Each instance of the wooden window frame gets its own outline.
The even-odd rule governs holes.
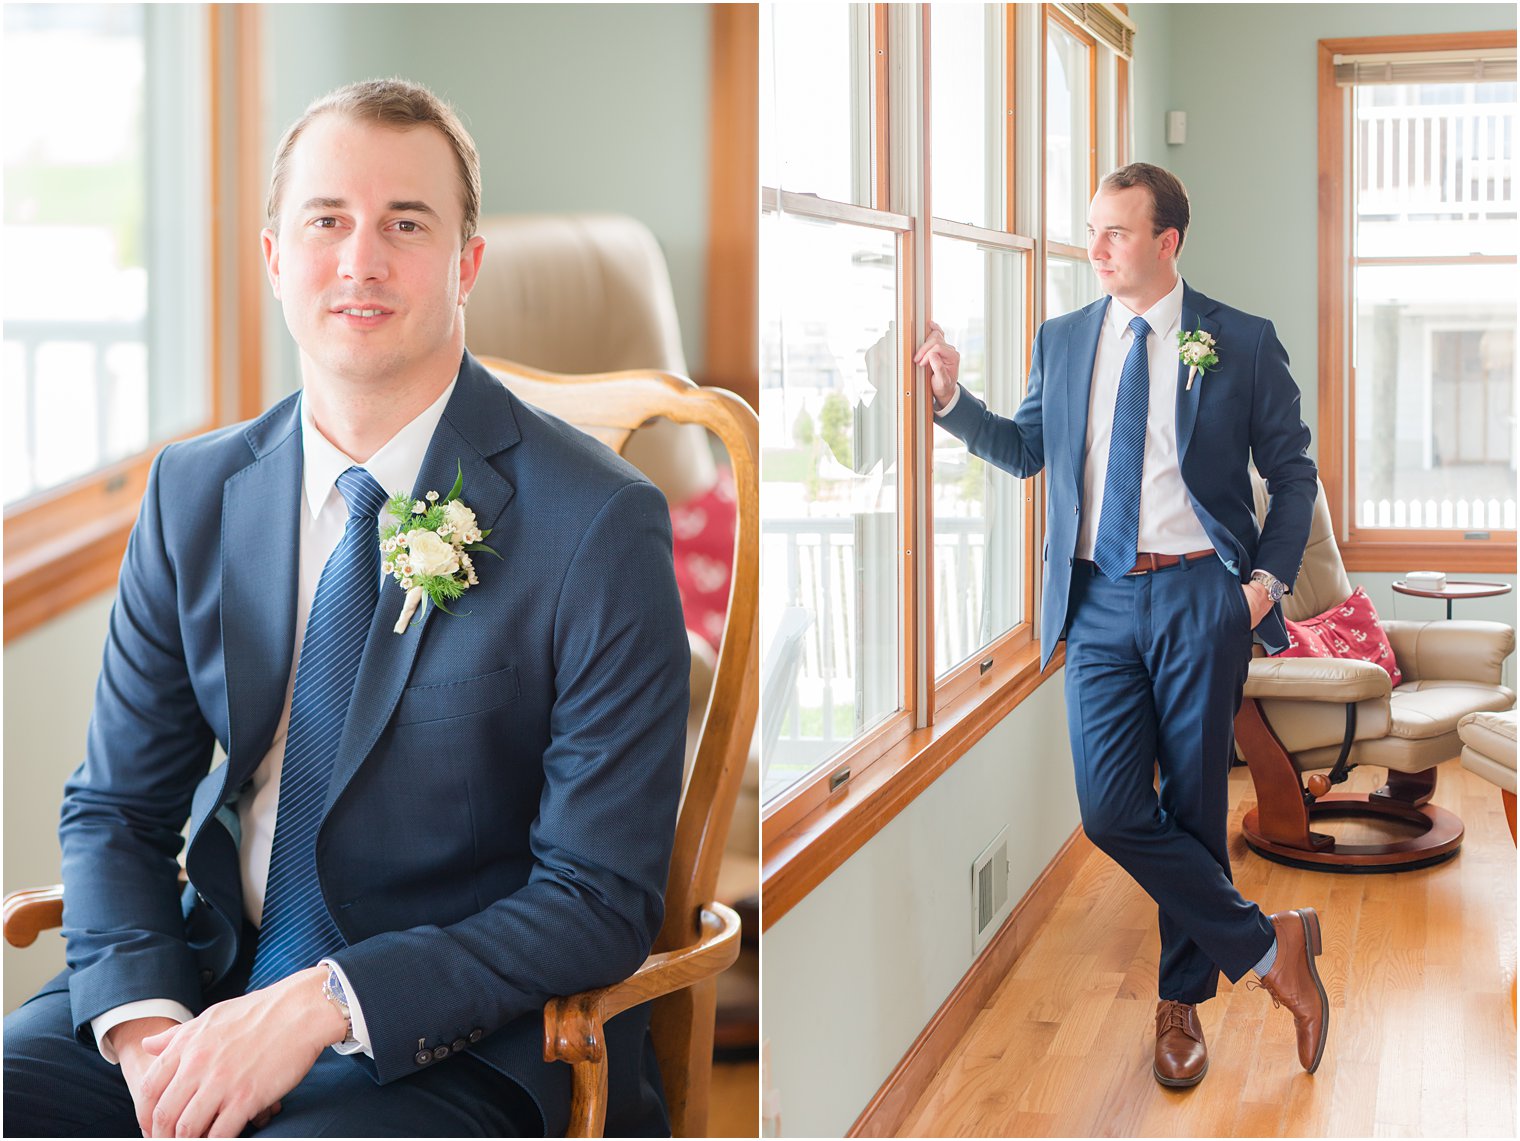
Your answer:
[[[935,233],[975,238],[979,228],[933,218],[928,200],[928,158],[923,156],[918,173],[921,202],[915,215],[899,214],[899,307],[905,410],[902,418],[900,547],[903,706],[800,782],[762,805],[762,918],[767,929],[867,842],[980,739],[1064,665],[1064,646],[1058,646],[1042,672],[1033,627],[1041,562],[1037,554],[1044,507],[1043,476],[1026,483],[1024,567],[1025,619],[944,676],[934,678],[932,499],[924,490],[934,420],[920,370],[910,367],[915,331],[922,325],[920,281],[929,279],[929,250],[915,250]],[[1024,377],[1028,371],[1036,322],[1043,310],[1046,239],[1044,209],[1034,219],[1035,238],[1016,231],[1021,190],[1043,202],[1044,158],[1030,174],[1041,181],[1038,188],[1020,184],[1016,74],[1020,64],[1018,28],[1024,5],[1006,4],[1004,79],[1009,115],[1003,159],[1005,230],[995,232],[997,245],[1023,253],[1025,278]],[[919,61],[893,69],[886,40],[891,5],[877,4],[872,21],[876,70],[875,204],[890,203],[889,138],[891,101],[885,94],[887,77],[917,65],[928,83],[931,51],[930,5],[917,7]],[[1097,44],[1091,36],[1072,27],[1090,46],[1089,137],[1091,186],[1097,182]],[[1026,48],[1040,70],[1038,125],[1033,128],[1043,141],[1045,25],[1051,10],[1045,6],[1026,26],[1039,29],[1039,45]],[[1127,62],[1120,58],[1117,145],[1126,157],[1130,138]],[[858,221],[857,208],[814,201],[808,213]],[[928,156],[929,96],[920,100],[914,130]],[[1086,247],[1070,247],[1070,256],[1086,259]],[[850,776],[831,790],[831,784],[845,768]]]
[[[1488,540],[1464,540],[1462,530],[1358,527],[1352,507],[1355,436],[1348,431],[1354,416],[1354,372],[1349,357],[1353,266],[1347,167],[1346,109],[1351,89],[1335,85],[1333,60],[1336,54],[1387,53],[1515,47],[1517,33],[1510,31],[1324,39],[1318,42],[1319,327],[1318,386],[1318,446],[1320,479],[1324,486],[1342,559],[1349,571],[1390,572],[1407,571],[1414,561],[1423,561],[1462,573],[1514,573],[1516,569],[1516,532],[1490,528]],[[1362,259],[1369,264],[1387,259]],[[1514,256],[1501,260],[1515,265]],[[1440,259],[1444,264],[1462,259]],[[1493,262],[1493,258],[1468,259]]]
[[[246,238],[263,226],[261,134],[259,130],[259,14],[257,5],[210,5],[208,78],[210,110],[209,185],[212,236],[207,269],[211,319],[206,420],[190,430],[153,442],[148,449],[76,480],[25,498],[4,511],[4,639],[6,644],[114,586],[154,458],[166,444],[257,414],[262,405],[261,333],[259,322],[263,272],[256,245]],[[66,534],[59,536],[59,518],[71,520]],[[236,358],[230,377],[226,363]]]

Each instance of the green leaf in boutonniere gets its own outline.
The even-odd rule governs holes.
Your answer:
[[[462,463],[450,496],[441,500],[437,491],[430,491],[421,499],[414,500],[407,494],[392,495],[386,506],[391,522],[381,522],[379,537],[383,569],[408,592],[394,632],[403,634],[424,598],[448,614],[458,616],[447,604],[461,598],[468,588],[479,583],[470,554],[483,552],[502,557],[481,541],[491,533],[480,529],[473,511],[462,501]]]

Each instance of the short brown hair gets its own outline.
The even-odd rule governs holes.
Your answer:
[[[1152,200],[1153,236],[1159,236],[1165,229],[1174,228],[1178,231],[1177,254],[1181,251],[1190,219],[1190,210],[1187,192],[1181,181],[1172,173],[1155,165],[1136,162],[1117,169],[1102,179],[1101,188],[1112,190],[1141,186],[1149,190]]]
[[[320,115],[335,114],[400,130],[429,125],[443,133],[455,153],[461,183],[463,212],[462,241],[467,241],[474,236],[480,210],[481,188],[480,163],[476,145],[454,109],[427,88],[398,78],[368,80],[349,84],[315,100],[286,131],[276,150],[265,208],[270,226],[276,226],[291,152],[303,131]]]

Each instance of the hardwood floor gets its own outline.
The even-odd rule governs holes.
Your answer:
[[[1392,875],[1339,875],[1298,870],[1259,859],[1240,839],[1239,817],[1255,800],[1245,768],[1231,773],[1232,863],[1241,892],[1271,910],[1313,905],[1321,915],[1326,946],[1318,965],[1332,1003],[1326,1058],[1313,1076],[1298,1066],[1291,1018],[1263,992],[1221,980],[1218,997],[1198,1008],[1212,1057],[1208,1076],[1193,1090],[1167,1090],[1151,1074],[1158,942],[1154,904],[1101,852],[1090,855],[1067,893],[905,1120],[898,1136],[1514,1136],[1516,1131],[1516,1030],[1509,994],[1516,967],[1516,856],[1498,790],[1451,762],[1442,766],[1435,799],[1463,819],[1467,834],[1459,856],[1437,867]],[[1367,791],[1381,783],[1382,770],[1353,771],[1347,790]]]

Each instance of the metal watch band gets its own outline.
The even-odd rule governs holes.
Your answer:
[[[1262,584],[1274,604],[1279,602],[1286,591],[1285,585],[1269,572],[1262,570],[1254,570],[1250,578]]]

